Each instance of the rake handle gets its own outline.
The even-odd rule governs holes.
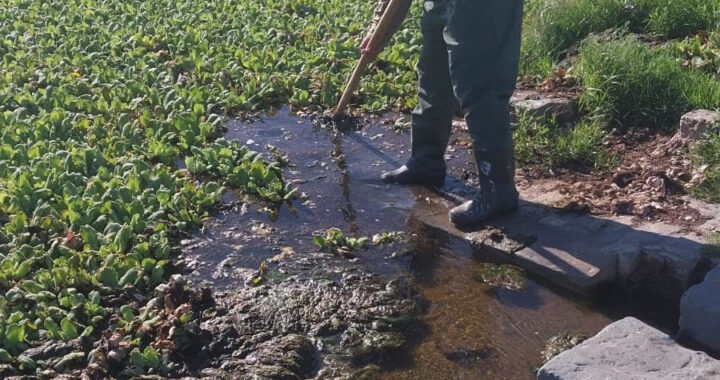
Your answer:
[[[396,14],[402,5],[403,0],[391,0],[383,14],[368,43],[367,50],[379,50],[381,42],[385,41]],[[356,90],[365,71],[372,61],[369,57],[363,54],[357,63],[338,104],[335,109],[334,115],[338,116],[343,114],[352,97]]]

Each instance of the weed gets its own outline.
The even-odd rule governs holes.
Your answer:
[[[514,137],[516,145],[516,159],[520,165],[539,167],[546,169],[555,169],[560,168],[580,170],[601,169],[608,167],[612,161],[605,149],[605,132],[599,122],[586,120],[571,128],[560,126],[552,120],[540,117],[533,117],[522,113],[514,124]]]
[[[704,174],[705,179],[700,183],[691,189],[691,193],[698,198],[713,202],[720,203],[720,136],[715,135],[709,139],[699,142],[693,147],[694,159],[694,166],[698,168],[703,167],[707,167]]]
[[[522,54],[522,63],[521,72],[539,79],[543,79],[553,72],[555,64],[566,56],[570,49],[591,34],[619,28],[626,28],[633,32],[655,34],[668,38],[684,37],[699,31],[711,30],[717,24],[720,7],[720,0],[687,0],[683,1],[663,0],[638,0],[631,3],[625,0],[557,0],[539,1],[531,1],[526,18]]]
[[[611,118],[626,127],[647,127],[659,130],[671,130],[675,128],[682,114],[696,108],[715,108],[720,106],[720,83],[712,75],[683,69],[668,49],[660,47],[649,47],[632,36],[626,36],[618,39],[605,42],[598,38],[590,38],[581,45],[580,50],[579,73],[587,89],[581,97],[581,105],[584,110],[594,116]]]
[[[720,233],[717,233],[711,237],[708,242],[704,247],[703,252],[706,255],[715,258],[720,258]]]
[[[678,42],[675,46],[682,59],[685,66],[715,74],[720,76],[720,33],[716,32],[709,35],[699,34],[692,38]]]

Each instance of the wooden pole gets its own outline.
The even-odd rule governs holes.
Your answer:
[[[391,0],[387,7],[367,45],[366,49],[371,50],[377,50],[382,49],[381,42],[386,40],[387,34],[391,32],[390,28],[398,11],[404,0]],[[335,117],[343,114],[354,93],[358,86],[364,72],[372,61],[370,58],[363,54],[356,66],[346,86],[340,101],[336,107],[334,113]]]

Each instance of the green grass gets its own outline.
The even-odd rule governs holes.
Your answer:
[[[628,29],[632,32],[654,34],[662,38],[678,38],[714,28],[719,19],[720,0],[641,0],[630,2],[623,0],[549,0],[545,1],[530,1],[527,13],[524,33],[521,73],[543,80],[557,63],[566,56],[567,51],[592,33],[599,33],[611,29]]]
[[[694,187],[691,191],[694,196],[698,198],[713,202],[720,203],[720,136],[716,136],[696,144],[693,149],[694,153],[694,166],[697,168],[708,164],[708,168],[705,173],[706,179],[701,185]]]
[[[702,108],[713,109],[720,106],[720,82],[712,75],[683,68],[669,49],[661,47],[651,47],[639,41],[633,35],[607,41],[597,37],[588,39],[580,46],[577,70],[586,88],[581,97],[581,107],[587,112],[596,117],[611,118],[624,127],[645,127],[661,130],[671,130],[675,128],[682,114],[693,109]]]
[[[612,158],[606,153],[604,142],[607,135],[599,122],[586,120],[571,128],[561,126],[551,120],[525,115],[519,115],[513,127],[514,138],[516,143],[516,159],[519,165],[526,167],[538,167],[544,169],[555,169],[562,168],[583,171],[604,169],[612,163]]]
[[[720,233],[715,233],[704,246],[703,253],[708,256],[715,258],[720,258]]]

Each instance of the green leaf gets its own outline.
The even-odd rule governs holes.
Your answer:
[[[128,251],[133,233],[132,228],[128,225],[123,225],[121,229],[117,233],[115,238],[114,243],[117,248],[119,252],[124,253]]]
[[[48,317],[44,319],[44,326],[48,333],[53,339],[58,340],[62,339],[62,335],[60,329],[60,328],[57,324],[52,318]]]
[[[124,276],[120,279],[119,284],[122,287],[126,285],[134,285],[138,279],[139,277],[140,271],[136,268],[132,268],[126,272]]]
[[[12,356],[10,355],[8,351],[2,348],[0,348],[0,363],[11,363],[13,360]]]
[[[61,326],[62,332],[65,338],[65,340],[71,340],[77,338],[79,335],[78,330],[75,324],[66,317],[67,318],[63,318],[61,322]]]
[[[111,267],[104,267],[100,269],[100,270],[97,276],[98,280],[104,285],[115,288],[118,287],[119,280],[117,271]]]
[[[313,243],[320,248],[323,249],[327,248],[325,238],[324,238],[321,236],[314,236],[313,239]]]

